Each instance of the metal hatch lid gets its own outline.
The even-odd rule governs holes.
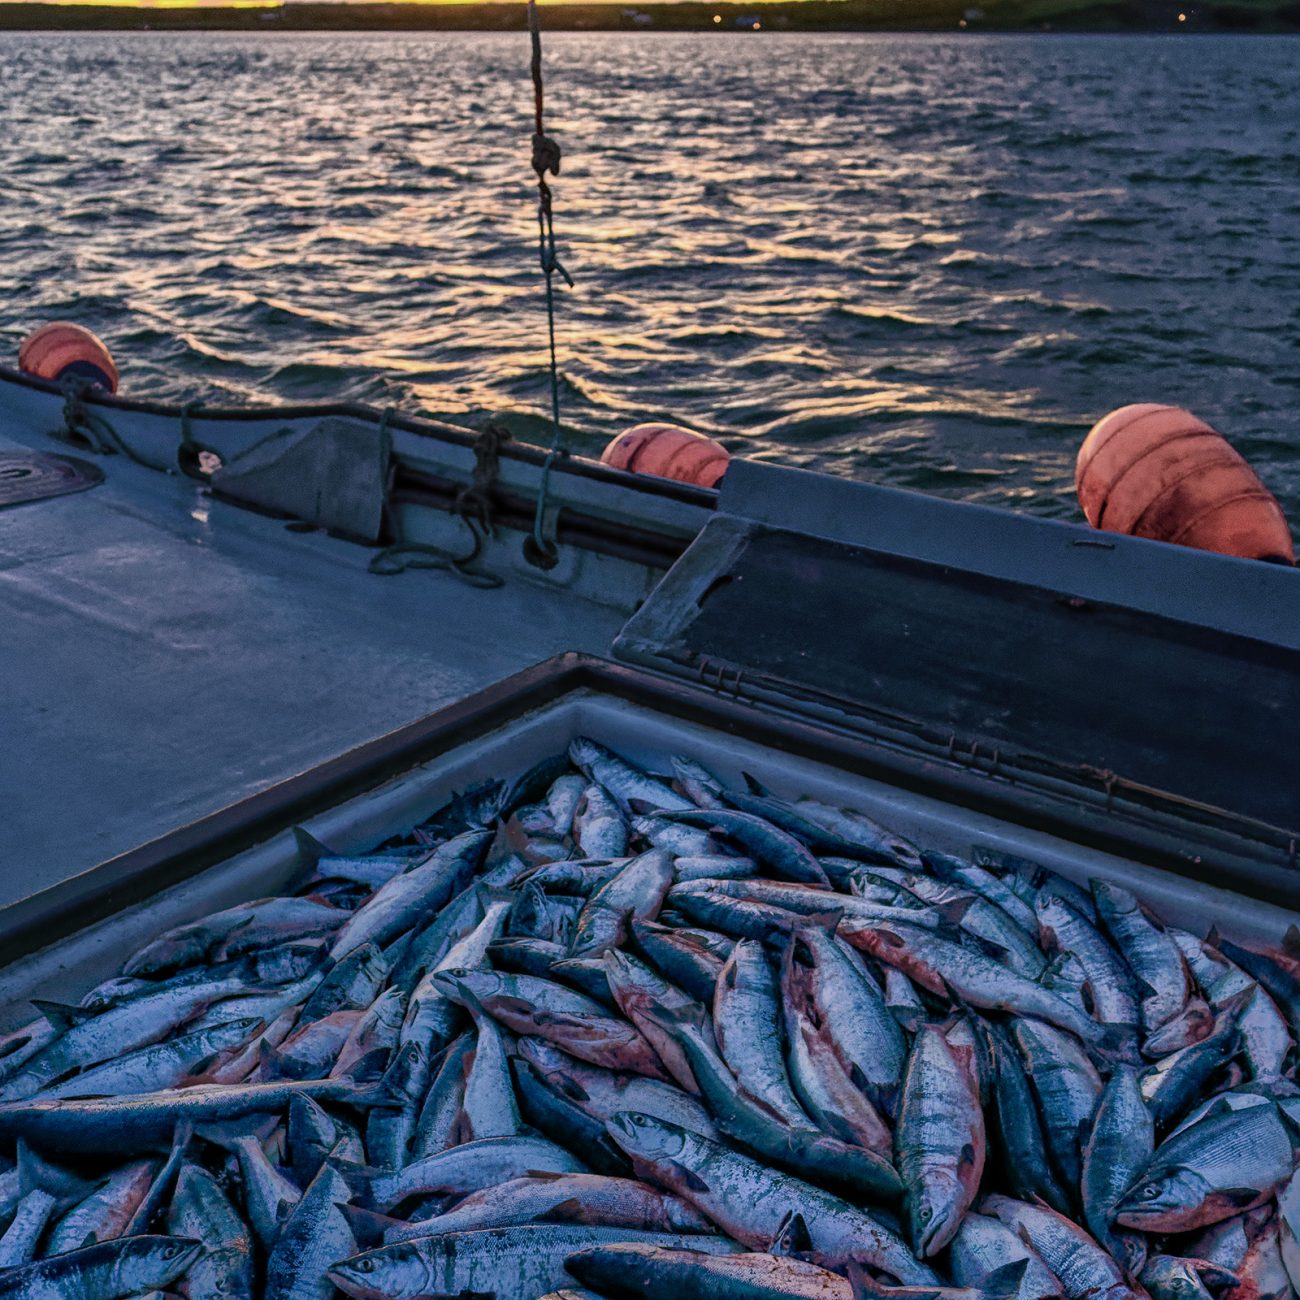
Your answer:
[[[1194,875],[1295,889],[1300,819],[1300,571],[1097,531],[1082,526],[750,461],[734,462],[723,482],[718,512],[621,631],[614,655],[858,738],[941,781],[1017,806],[1031,818],[1036,808]]]

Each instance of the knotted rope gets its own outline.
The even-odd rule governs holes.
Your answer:
[[[498,575],[469,568],[480,555],[487,538],[497,536],[492,516],[491,494],[499,473],[501,446],[512,437],[506,428],[490,423],[474,442],[475,462],[470,483],[462,486],[453,499],[452,512],[461,518],[470,532],[472,544],[467,554],[459,555],[427,543],[401,541],[395,511],[390,515],[398,540],[375,554],[368,566],[370,573],[382,576],[393,576],[410,569],[442,569],[451,572],[472,586],[489,590],[503,586],[505,581]],[[385,427],[392,408],[387,408],[381,430]]]

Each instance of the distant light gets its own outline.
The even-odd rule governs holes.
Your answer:
[[[722,21],[722,16],[716,13],[713,17],[713,22],[716,24],[720,24]]]
[[[752,25],[752,30],[756,31],[761,30],[761,22],[755,21]]]

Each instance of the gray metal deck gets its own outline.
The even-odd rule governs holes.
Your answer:
[[[294,533],[283,522],[212,500],[190,479],[165,477],[115,456],[101,459],[108,480],[90,491],[0,510],[0,791],[0,907],[410,721],[518,669],[568,649],[605,653],[628,610],[514,576],[499,590],[479,591],[444,573],[423,571],[383,578],[367,574],[368,550],[318,534]],[[0,411],[0,448],[62,449]]]

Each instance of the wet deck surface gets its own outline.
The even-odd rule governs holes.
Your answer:
[[[526,666],[566,650],[606,653],[624,615],[580,598],[511,579],[501,590],[480,591],[437,571],[378,578],[365,572],[369,551],[212,500],[190,479],[169,479],[111,456],[100,461],[108,480],[86,492],[0,510],[0,736],[0,785],[6,810],[0,821],[0,907],[410,721]],[[0,416],[0,449],[61,450],[46,438],[26,435]]]

